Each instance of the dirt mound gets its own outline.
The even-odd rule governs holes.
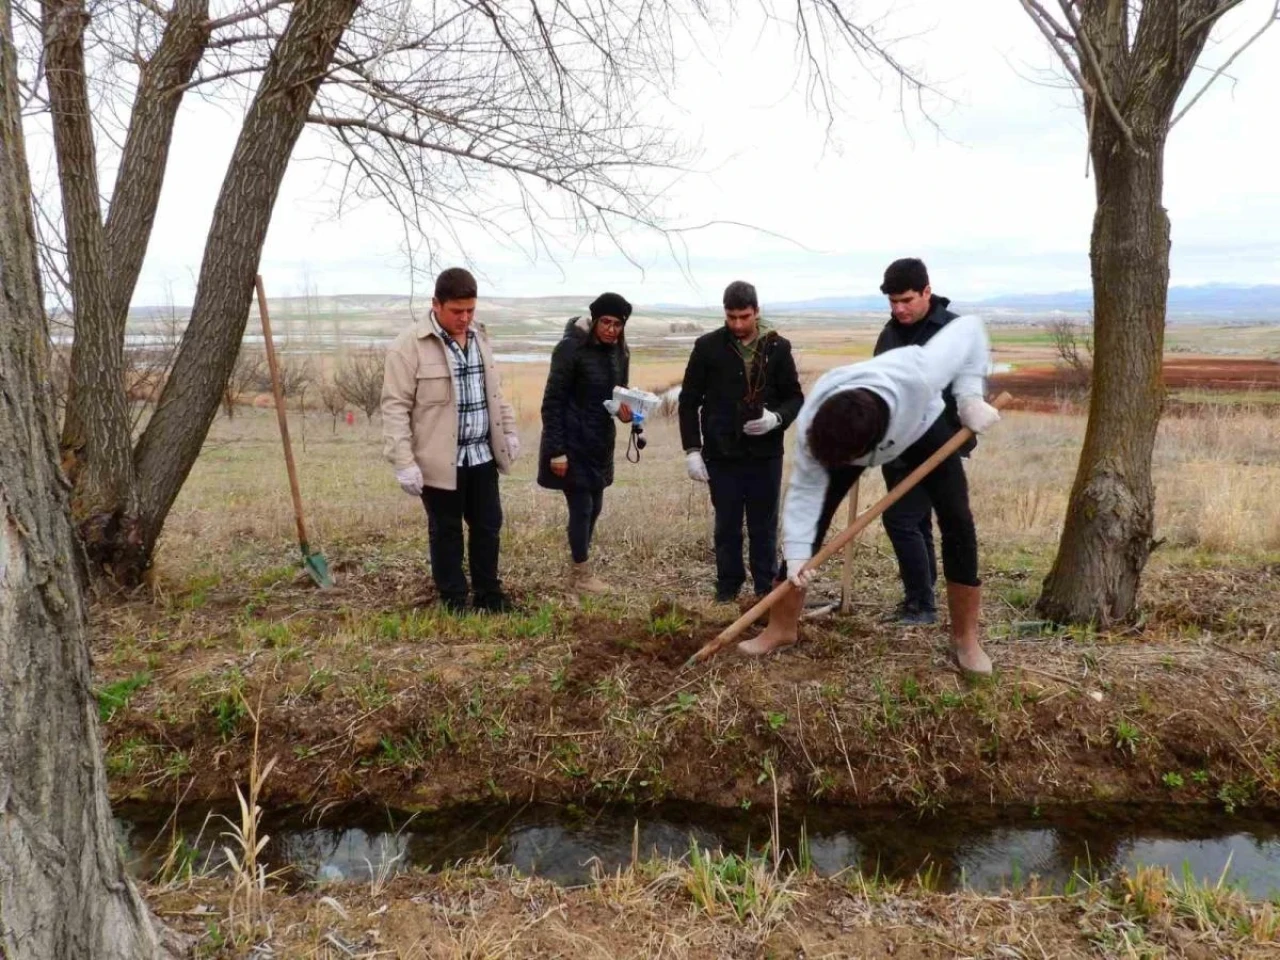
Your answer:
[[[583,614],[574,621],[572,655],[567,677],[568,684],[581,689],[591,686],[616,668],[620,660],[628,661],[637,679],[666,684],[674,673],[680,670],[691,656],[724,627],[719,624],[709,624],[696,612],[666,601],[654,604],[647,622],[632,620],[618,622],[604,621]]]

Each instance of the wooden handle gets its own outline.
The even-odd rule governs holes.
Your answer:
[[[841,588],[840,613],[847,613],[851,606],[852,566],[854,543],[851,539],[845,548],[843,564]],[[856,519],[859,505],[860,483],[860,477],[854,484],[848,498],[848,506],[847,523],[851,524]]]
[[[802,567],[802,571],[814,570],[836,554],[890,507],[899,500],[939,465],[973,437],[973,432],[963,427],[953,437],[884,496],[825,545]],[[790,580],[785,580],[690,658],[689,663],[705,661],[734,640],[790,590],[795,589]],[[991,404],[999,410],[1013,399],[1009,392],[1003,392]]]
[[[264,285],[261,275],[255,275],[255,285],[264,337],[264,343],[272,384],[275,405],[282,441],[300,546],[305,554],[308,550],[308,540],[303,517],[301,497],[291,446],[287,420],[285,403],[273,341]]]

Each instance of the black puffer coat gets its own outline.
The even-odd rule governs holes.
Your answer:
[[[590,316],[573,318],[566,325],[564,336],[554,349],[541,408],[542,431],[540,440],[537,483],[549,489],[582,488],[601,489],[613,483],[616,422],[602,404],[611,398],[614,385],[629,386],[629,351],[622,336],[616,344],[605,345],[596,338]],[[550,470],[550,460],[558,456],[568,457],[568,470],[565,477],[558,477]]]

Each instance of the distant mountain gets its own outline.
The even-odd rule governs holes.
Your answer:
[[[1259,285],[1207,284],[1195,286],[1174,286],[1169,291],[1168,312],[1172,314],[1193,313],[1206,316],[1280,317],[1280,285]],[[1020,313],[1087,312],[1093,307],[1091,291],[1076,290],[1045,294],[1007,294],[975,301],[958,300],[956,305],[967,309],[1016,311]],[[830,297],[768,305],[772,313],[857,313],[885,311],[885,298],[879,295],[869,296]]]

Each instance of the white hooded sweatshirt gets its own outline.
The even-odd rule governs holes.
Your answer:
[[[889,417],[885,436],[871,452],[850,464],[864,467],[880,465],[894,460],[921,437],[944,410],[943,390],[950,385],[958,402],[965,397],[983,397],[989,361],[989,341],[981,318],[973,314],[954,318],[925,345],[900,347],[863,362],[835,368],[822,375],[808,394],[797,419],[796,443],[783,513],[783,553],[789,569],[796,570],[810,558],[829,479],[827,470],[813,457],[806,442],[814,414],[824,402],[839,391],[867,389],[886,401]]]

